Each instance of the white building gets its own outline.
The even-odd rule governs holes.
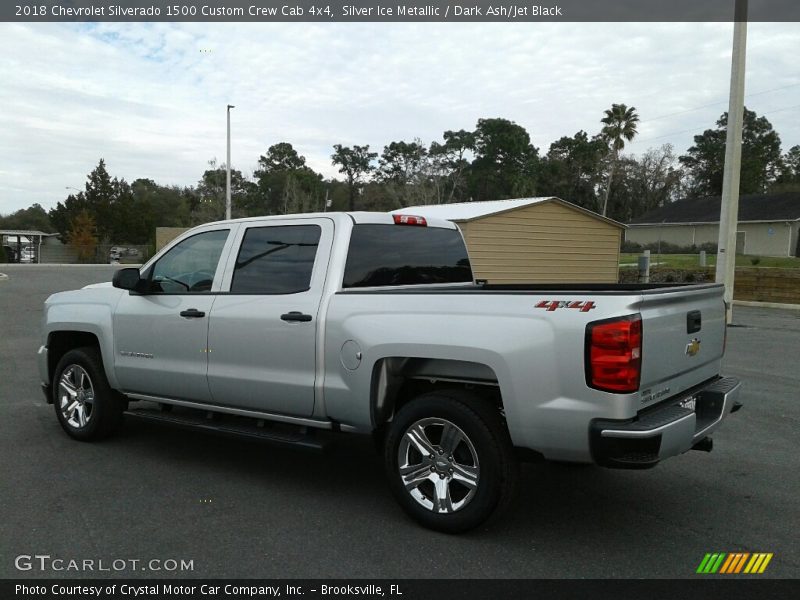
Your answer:
[[[764,256],[800,256],[800,192],[766,195],[749,195],[740,197],[737,233],[737,254]],[[686,247],[718,242],[721,200],[719,196],[699,199],[681,200],[649,212],[630,222],[625,234],[625,240],[643,245],[665,242]]]

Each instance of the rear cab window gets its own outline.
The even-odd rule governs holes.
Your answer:
[[[352,231],[343,280],[343,289],[353,288],[387,286],[400,286],[432,284],[468,283],[474,281],[466,247],[460,233],[457,229],[386,224],[355,224]]]

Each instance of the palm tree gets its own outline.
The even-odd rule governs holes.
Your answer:
[[[606,116],[600,120],[604,125],[600,134],[611,144],[612,159],[609,171],[608,180],[604,196],[602,215],[606,216],[612,180],[619,158],[619,154],[625,145],[625,140],[631,141],[637,133],[637,125],[639,118],[635,111],[635,107],[628,108],[625,104],[612,104],[611,108],[604,111]]]

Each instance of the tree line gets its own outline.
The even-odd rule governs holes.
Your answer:
[[[594,134],[581,131],[554,141],[545,153],[533,145],[525,128],[505,118],[480,118],[473,130],[445,130],[441,140],[427,144],[419,139],[389,142],[379,153],[368,145],[332,146],[331,162],[342,178],[326,178],[306,165],[306,159],[288,142],[276,143],[258,158],[256,170],[248,178],[238,169],[231,169],[232,217],[272,215],[330,210],[370,210],[385,211],[412,205],[502,199],[542,195],[559,197],[623,223],[676,199],[705,197],[721,193],[728,114],[721,115],[715,126],[694,137],[694,143],[684,155],[676,156],[671,144],[652,148],[640,155],[624,154],[625,146],[638,136],[639,116],[635,108],[616,103],[604,113]],[[224,218],[226,167],[211,160],[199,181],[193,186],[165,186],[144,177],[129,182],[110,175],[103,158],[88,176],[84,190],[69,195],[48,212],[37,204],[0,218],[0,228],[58,232],[64,240],[83,243],[152,244],[156,226],[187,227]],[[800,145],[782,153],[780,137],[766,118],[745,108],[740,191],[744,194],[800,189]]]

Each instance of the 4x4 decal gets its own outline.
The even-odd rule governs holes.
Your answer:
[[[536,308],[542,308],[548,311],[554,311],[560,308],[566,308],[577,309],[581,312],[587,312],[597,307],[593,301],[582,301],[544,300],[536,304]]]

